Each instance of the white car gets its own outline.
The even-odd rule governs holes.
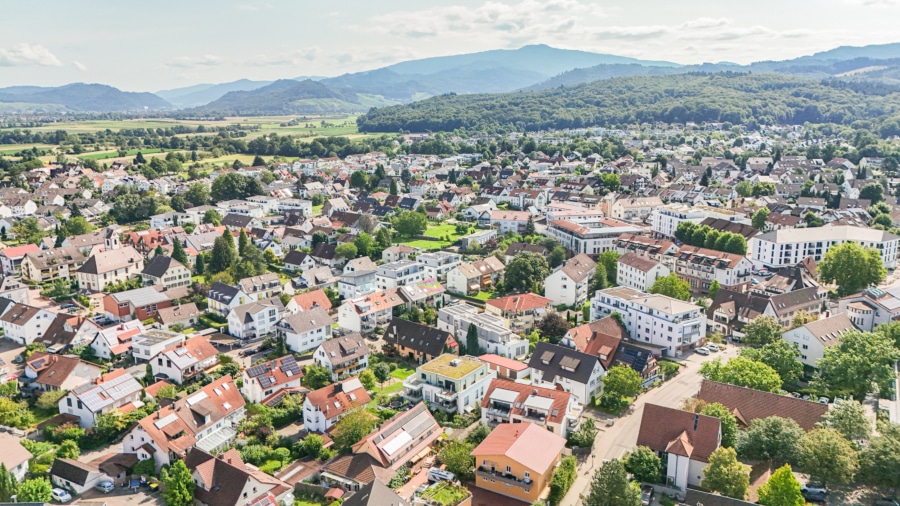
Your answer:
[[[53,488],[51,494],[53,500],[57,502],[64,503],[71,501],[72,497],[69,492],[63,489],[59,488]]]
[[[94,488],[102,493],[107,494],[115,489],[114,482],[106,480],[108,481],[103,481],[97,484]]]
[[[719,346],[717,344],[713,343],[710,344],[706,346],[711,352],[719,352],[720,350]]]
[[[695,352],[702,355],[709,355],[710,353],[710,349],[706,347],[699,347],[695,349]]]

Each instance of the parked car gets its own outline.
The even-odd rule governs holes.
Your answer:
[[[652,504],[652,500],[654,493],[653,487],[649,485],[646,485],[641,488],[642,494],[642,506],[648,506]]]
[[[695,352],[702,355],[708,355],[711,353],[710,352],[709,348],[705,347],[699,347],[695,349]]]
[[[93,487],[102,493],[107,494],[115,489],[114,482],[106,480],[108,481],[102,481]]]
[[[76,307],[75,304],[71,303],[66,303],[61,305],[60,304],[60,309],[68,309]]]
[[[71,501],[72,497],[70,493],[63,489],[59,488],[53,488],[51,492],[52,499],[57,502],[64,503]]]
[[[448,471],[436,468],[431,468],[428,472],[428,480],[433,482],[444,481],[454,481],[456,477],[453,473]]]
[[[829,398],[827,397],[819,397],[818,402],[822,404],[829,404]]]
[[[711,343],[707,345],[707,348],[712,352],[719,352],[720,350],[719,346],[718,345],[714,343]]]
[[[823,486],[811,484],[806,484],[801,487],[801,494],[806,501],[811,502],[826,502],[827,489]]]

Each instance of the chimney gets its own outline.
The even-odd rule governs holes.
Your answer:
[[[337,382],[339,383],[335,383],[334,387],[334,391],[337,392],[341,392],[343,391],[342,386],[343,386],[342,382]]]

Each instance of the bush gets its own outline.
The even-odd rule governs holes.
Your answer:
[[[133,470],[133,474],[137,475],[146,476],[156,476],[156,472],[155,463],[154,459],[150,458],[151,459],[140,460],[135,466]]]
[[[548,499],[550,506],[555,506],[559,505],[576,478],[576,458],[573,456],[567,456],[562,459],[559,466],[553,473],[550,485],[550,493]]]
[[[664,377],[667,380],[677,375],[680,371],[680,366],[678,363],[666,360],[662,360],[659,362],[660,368],[660,372]]]

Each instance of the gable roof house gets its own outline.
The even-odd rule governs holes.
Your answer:
[[[192,303],[183,304],[176,306],[164,308],[159,308],[156,316],[156,320],[160,325],[163,330],[169,330],[175,325],[179,325],[183,328],[193,328],[199,321],[199,317],[202,313],[197,307],[196,303]]]
[[[175,382],[181,384],[219,363],[218,352],[203,336],[198,335],[184,341],[171,346],[165,349],[149,361],[154,377],[162,376]]]
[[[303,409],[303,415],[306,428],[311,432],[325,432],[342,418],[345,414],[353,409],[367,404],[371,399],[358,378],[352,377],[345,380],[340,381],[309,393],[304,400]]]
[[[36,352],[31,355],[26,363],[23,383],[31,383],[33,388],[45,391],[72,390],[90,381],[100,377],[101,370],[98,365],[83,361],[76,357],[72,356],[54,355],[42,352]]]
[[[390,488],[379,480],[373,479],[367,484],[359,488],[357,492],[342,503],[345,506],[411,506],[408,502],[403,499],[395,492]]]
[[[274,335],[277,323],[280,319],[284,308],[279,297],[272,297],[255,301],[232,308],[227,317],[228,329],[228,334],[243,340],[252,340]]]
[[[64,458],[56,458],[52,464],[49,471],[51,483],[56,487],[70,490],[76,494],[80,494],[89,490],[102,481],[110,480],[109,476],[101,470],[99,466],[93,463],[81,462],[77,460]]]
[[[316,307],[320,307],[330,312],[332,308],[332,304],[324,290],[320,289],[294,295],[290,300],[285,307],[285,312],[293,314],[302,311],[307,311]]]
[[[21,261],[21,270],[23,279],[42,284],[48,283],[56,279],[70,279],[76,270],[85,263],[86,258],[79,249],[73,246],[64,246],[57,248],[31,252],[27,253]]]
[[[353,376],[368,368],[368,358],[370,354],[369,348],[362,336],[355,332],[343,336],[335,337],[320,344],[313,355],[314,362],[331,371],[332,382],[345,375]]]
[[[31,306],[17,303],[5,311],[0,318],[0,327],[4,332],[4,338],[8,339],[21,345],[27,345],[42,337],[49,325],[56,315],[48,311]]]
[[[89,344],[93,340],[96,333],[100,331],[101,327],[88,318],[70,314],[58,313],[41,337],[35,339],[35,342],[43,343],[49,353],[60,353],[71,348]]]
[[[79,417],[79,425],[83,428],[88,428],[93,426],[97,416],[115,410],[126,412],[142,406],[141,395],[143,388],[125,369],[120,368],[103,375],[68,392],[64,397],[59,400],[59,413],[73,415]]]
[[[682,490],[686,490],[688,485],[696,486],[700,484],[710,455],[721,445],[721,422],[718,418],[647,403],[644,407],[637,441],[637,445],[648,447],[662,457],[667,462],[666,481],[673,483]]]
[[[0,436],[0,447],[4,448],[0,456],[0,464],[5,465],[6,469],[15,477],[16,481],[22,482],[29,470],[29,462],[33,455],[21,445],[19,438],[11,434],[3,433]]]
[[[494,379],[488,387],[481,404],[481,422],[492,427],[502,423],[517,423],[532,422],[544,425],[546,429],[564,438],[577,429],[583,408],[570,393],[554,389],[539,387],[503,379]]]
[[[570,329],[558,344],[562,346],[574,349],[580,352],[599,358],[602,365],[606,371],[611,367],[616,352],[621,343],[628,339],[628,333],[622,324],[615,318],[611,316],[607,316],[592,322]]]
[[[276,323],[275,329],[285,340],[286,346],[295,353],[302,353],[313,350],[326,340],[331,338],[333,320],[326,310],[320,307],[316,307],[309,310],[285,316],[282,320]]]
[[[532,384],[538,386],[570,392],[578,403],[585,404],[589,403],[591,399],[599,396],[602,390],[602,378],[606,373],[598,357],[569,348],[544,342],[538,342],[528,364],[532,371]]]
[[[400,412],[387,421],[375,431],[366,436],[352,447],[352,451],[357,454],[364,453],[368,454],[382,466],[389,469],[396,470],[405,465],[422,452],[427,452],[434,441],[442,434],[442,430],[429,411],[424,402],[420,402],[409,410]]]
[[[132,247],[117,248],[97,253],[87,259],[83,265],[76,271],[79,285],[79,289],[95,292],[103,291],[107,285],[121,282],[140,275],[143,268],[143,257]]]
[[[392,309],[405,303],[398,293],[398,289],[389,289],[382,291],[377,291],[358,298],[347,300],[338,308],[338,322],[340,327],[353,331],[360,332],[365,335],[374,331],[377,325],[383,325],[392,319],[393,315]]]
[[[208,311],[225,319],[232,308],[251,302],[256,299],[244,292],[238,287],[230,286],[220,282],[216,282],[210,287],[207,298],[208,306]]]
[[[263,362],[243,370],[241,374],[243,381],[240,391],[251,403],[268,405],[273,402],[280,401],[284,394],[300,388],[303,373],[292,354],[280,358]]]
[[[754,420],[777,416],[794,420],[802,428],[807,431],[814,429],[828,411],[828,405],[817,402],[794,398],[794,397],[756,390],[745,387],[716,382],[704,379],[696,398],[709,403],[718,403],[723,405],[733,413],[740,425],[746,427]]]
[[[552,300],[554,305],[582,306],[589,297],[589,287],[596,268],[596,263],[588,255],[581,253],[576,255],[554,270],[546,279],[544,283],[546,297]]]
[[[34,244],[25,244],[27,245],[3,248],[0,252],[0,267],[2,267],[2,272],[6,275],[12,275],[19,272],[21,263],[27,253],[39,252],[40,248]],[[6,232],[11,233],[11,226]]]
[[[136,336],[145,331],[141,320],[132,320],[117,325],[100,330],[96,335],[91,343],[91,346],[97,356],[107,360],[111,360],[116,356],[127,355],[132,348],[132,339]],[[146,359],[151,358],[147,355]]]
[[[186,455],[184,461],[190,471],[194,485],[194,501],[201,506],[232,506],[237,505],[260,506],[274,506],[280,504],[294,504],[294,488],[282,481],[261,471],[257,467],[244,463],[236,449],[230,449],[218,457],[194,446]]]
[[[236,436],[235,428],[245,418],[245,402],[229,374],[201,388],[196,392],[161,408],[156,412],[140,420],[123,438],[123,452],[137,454],[139,460],[153,458],[158,469],[178,458],[184,458],[188,450],[195,446],[207,452],[212,452],[229,444]]]
[[[458,343],[450,332],[399,318],[393,318],[387,326],[383,338],[385,343],[384,352],[391,354],[395,353],[404,358],[420,364],[430,361],[445,353],[459,354],[459,348]]]
[[[164,291],[181,286],[187,286],[191,285],[191,271],[180,262],[168,256],[162,255],[155,255],[148,263],[141,272],[142,279],[145,286],[161,285]]]
[[[311,255],[305,252],[295,249],[287,253],[284,258],[283,262],[285,270],[292,272],[299,270],[299,271],[304,272],[315,267],[316,266],[316,262]]]
[[[840,343],[842,335],[847,332],[857,330],[847,313],[840,313],[835,315],[810,322],[797,328],[786,330],[782,333],[782,339],[796,346],[800,352],[799,361],[810,367],[817,367],[818,361],[824,358],[825,350]]]
[[[491,256],[469,263],[462,263],[447,272],[447,291],[463,294],[472,294],[490,289],[502,276],[505,270],[505,266],[496,257]]]
[[[533,293],[525,293],[487,300],[485,304],[485,312],[496,315],[508,321],[511,329],[516,332],[530,332],[536,324],[552,306],[552,300]]]

